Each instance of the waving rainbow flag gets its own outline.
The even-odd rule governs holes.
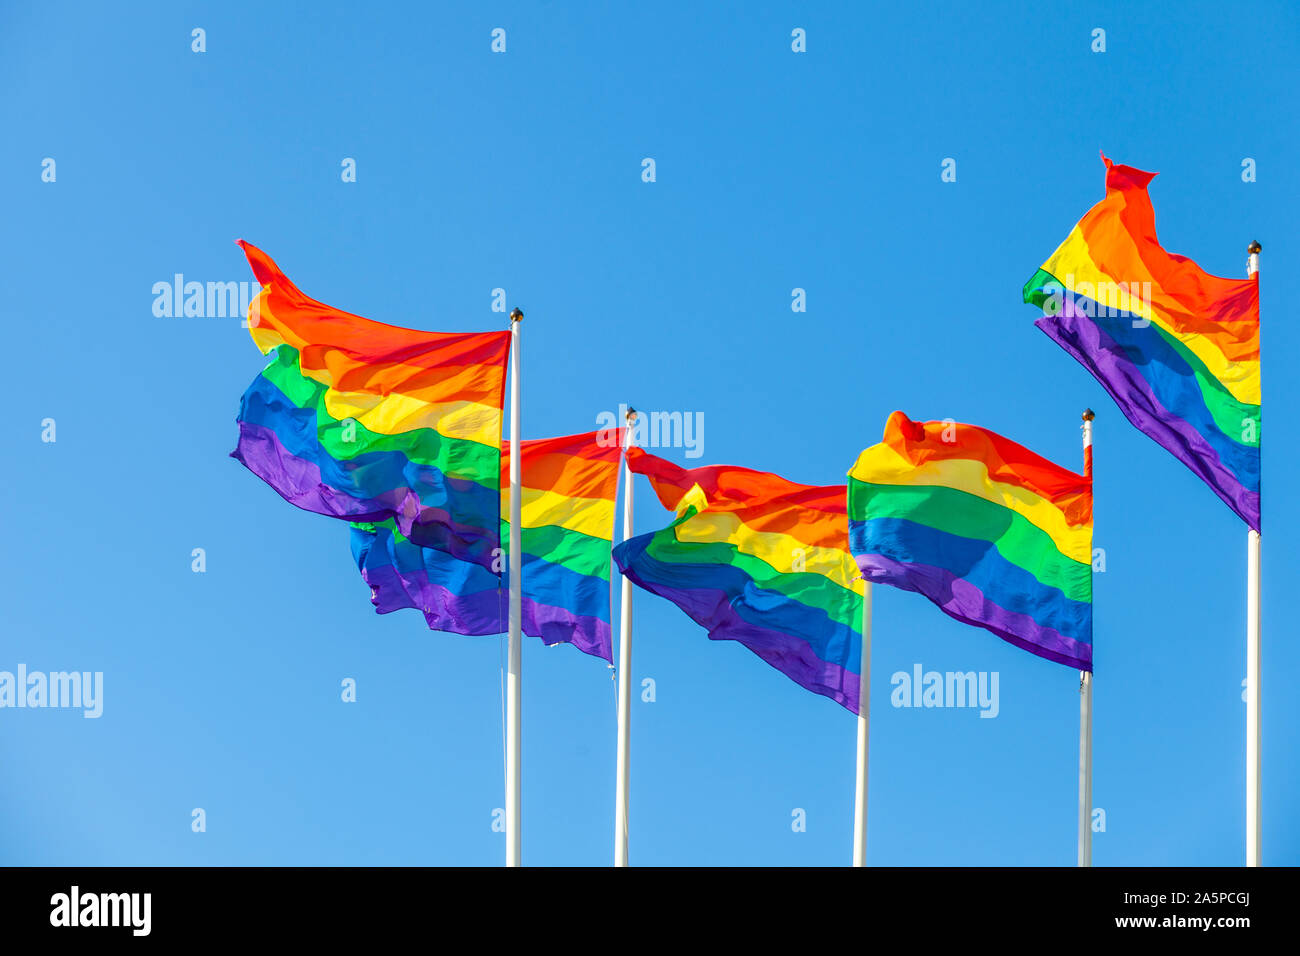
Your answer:
[[[677,512],[678,518],[663,530],[621,543],[613,552],[621,571],[638,585],[675,603],[715,640],[737,640],[804,688],[835,700],[853,712],[858,712],[863,587],[849,549],[844,486],[819,487],[796,484],[776,475],[732,466],[713,466],[687,470],[633,447],[627,454],[630,470],[648,476],[663,506]]]
[[[1257,275],[1241,281],[1209,275],[1188,258],[1165,252],[1158,242],[1147,186],[1155,174],[1112,163],[1102,155],[1107,169],[1105,198],[1091,209],[1024,287],[1024,301],[1043,307],[1045,315],[1035,324],[1087,368],[1112,397],[1129,420],[1196,473],[1251,529],[1260,530],[1260,355]]]
[[[584,652],[612,662],[610,560],[622,429],[522,442],[522,631],[549,644],[571,643]],[[372,602],[380,614],[408,607],[422,610],[430,629],[470,635],[502,634],[507,628],[508,582],[509,445],[502,449],[500,510],[501,548],[491,571],[473,562],[414,544],[391,522],[352,525],[352,550],[363,577],[372,589]]]
[[[986,429],[949,422],[916,423],[897,410],[888,419],[882,443],[864,450],[849,473],[848,500],[849,532],[853,554],[867,579],[923,594],[954,619],[988,629],[999,637],[1036,655],[1088,671],[1092,669],[1091,478],[1069,471]]]
[[[303,295],[261,250],[240,241],[262,290],[250,308],[249,326],[255,345],[274,356],[243,397],[238,418],[239,440],[233,456],[293,504],[308,511],[352,521],[394,521],[404,535],[488,567],[498,542],[500,444],[509,331],[463,334],[425,332],[389,326],[331,308]]]

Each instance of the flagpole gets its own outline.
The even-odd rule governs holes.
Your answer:
[[[618,679],[618,738],[617,745],[615,842],[614,865],[619,868],[628,866],[628,824],[630,769],[629,763],[630,743],[630,722],[632,615],[632,581],[624,574],[621,585],[620,628]],[[629,540],[633,534],[633,477],[626,458],[626,450],[633,445],[633,425],[638,415],[634,408],[626,411],[623,474],[623,542]]]
[[[862,645],[860,661],[859,698],[857,726],[854,833],[853,840],[853,867],[866,867],[867,813],[870,691],[872,633],[872,582],[864,578],[862,621]]]
[[[1080,690],[1079,782],[1078,801],[1078,867],[1092,867],[1092,830],[1091,826],[1093,765],[1092,752],[1093,675],[1091,671],[1080,671]],[[1092,479],[1093,411],[1085,408],[1082,418],[1084,465],[1085,476]]]
[[[523,318],[522,310],[516,308],[510,313],[511,327],[510,374],[511,382],[510,448],[509,601],[507,701],[506,733],[507,737],[506,782],[506,866],[513,867],[521,866],[521,780],[520,776],[521,740],[521,515],[520,384],[520,324]]]
[[[1260,532],[1250,529],[1248,533],[1247,563],[1248,567],[1247,606],[1247,808],[1247,867],[1259,867],[1262,861],[1261,802],[1261,706],[1260,619],[1261,588],[1260,577]],[[1263,250],[1258,242],[1252,242],[1249,248],[1248,276],[1256,276],[1259,269],[1259,253]]]

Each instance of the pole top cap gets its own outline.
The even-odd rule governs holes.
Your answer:
[[[631,423],[637,419],[638,413],[636,409],[628,406],[626,410],[625,417],[626,422]]]
[[[1082,415],[1082,420],[1086,422],[1090,422],[1094,420],[1095,414],[1092,409],[1086,407]]]
[[[1248,248],[1248,254],[1259,254],[1262,250],[1261,244],[1257,241],[1252,241]]]
[[[523,312],[517,307],[511,311],[509,317],[513,323],[520,321],[524,318]]]

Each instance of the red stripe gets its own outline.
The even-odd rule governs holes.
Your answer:
[[[330,307],[303,294],[265,253],[243,240],[239,240],[256,277],[262,284],[267,298],[258,320],[279,332],[289,343],[300,350],[304,369],[327,369],[337,378],[358,371],[364,377],[365,367],[396,364],[425,369],[456,367],[497,366],[502,377],[509,347],[510,331],[482,333],[438,333],[390,326]],[[443,400],[456,400],[454,394]]]
[[[729,510],[750,509],[757,516],[795,505],[833,515],[847,515],[846,485],[816,486],[797,484],[777,475],[736,466],[718,465],[687,469],[635,447],[628,451],[628,463],[631,470],[649,478],[662,504],[675,511],[679,499],[697,483],[708,498],[711,510]]]
[[[523,488],[554,492],[576,497],[614,499],[616,494],[623,428],[545,439],[521,441],[524,468],[521,477]],[[501,479],[503,489],[509,489],[510,459],[509,442],[502,442]]]

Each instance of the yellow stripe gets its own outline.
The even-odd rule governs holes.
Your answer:
[[[847,589],[863,595],[864,589],[856,563],[847,551],[810,546],[794,537],[776,532],[758,532],[751,529],[733,512],[706,512],[696,515],[676,526],[675,531],[678,540],[684,543],[727,543],[736,546],[739,551],[764,561],[780,573],[818,573]]]
[[[693,507],[701,513],[708,509],[708,498],[699,483],[694,483],[691,487],[679,500],[675,508],[676,514],[680,517]]]
[[[422,428],[429,428],[448,438],[470,440],[494,447],[499,445],[503,412],[491,406],[470,402],[429,403],[405,394],[393,393],[385,396],[362,392],[342,392],[330,388],[325,392],[324,399],[327,412],[337,420],[353,418],[374,434],[396,435]]]
[[[1212,375],[1220,381],[1234,398],[1246,404],[1261,404],[1260,362],[1230,362],[1212,341],[1201,334],[1180,332],[1174,328],[1168,317],[1161,290],[1148,276],[1122,279],[1105,274],[1094,262],[1081,229],[1077,226],[1041,268],[1050,273],[1076,295],[1080,281],[1091,283],[1095,292],[1099,283],[1106,291],[1120,282],[1143,281],[1151,282],[1152,303],[1148,305],[1138,297],[1132,297],[1125,291],[1120,291],[1118,301],[1120,309],[1148,320],[1181,342],[1204,363]],[[1122,240],[1132,246],[1131,240],[1125,233]],[[1102,302],[1107,302],[1107,294],[1102,294]]]
[[[1091,564],[1091,527],[1070,525],[1063,512],[1049,501],[1019,486],[990,479],[985,463],[971,459],[953,459],[928,462],[918,467],[887,445],[878,444],[863,451],[849,473],[850,478],[876,484],[907,486],[941,486],[965,492],[1016,512],[1049,535],[1062,554],[1086,564]]]
[[[282,344],[287,344],[284,339],[277,330],[266,324],[255,326],[250,325],[250,334],[255,344],[263,354],[267,354],[273,349]]]
[[[604,540],[612,540],[614,502],[608,499],[576,497],[547,490],[522,488],[521,514],[522,528],[554,526],[576,531]],[[501,494],[502,516],[508,520],[510,489],[508,483],[503,485]]]

